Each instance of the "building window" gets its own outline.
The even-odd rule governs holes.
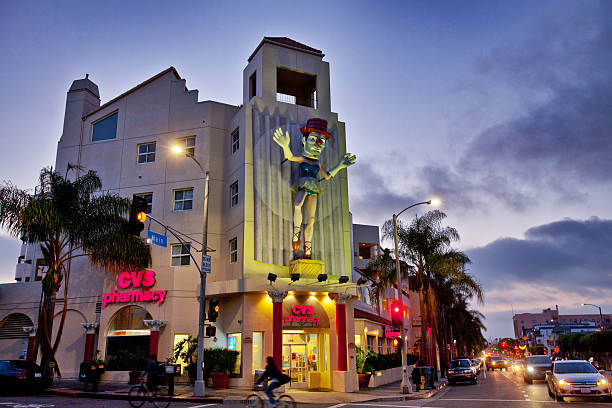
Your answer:
[[[114,112],[108,116],[94,123],[93,124],[92,141],[100,141],[112,139],[116,139],[117,128],[118,112]]]
[[[232,154],[234,154],[239,148],[239,128],[238,128],[231,133],[232,147]]]
[[[184,151],[186,156],[194,156],[195,152],[196,138],[195,136],[188,136],[190,137],[186,137],[177,139],[177,143],[179,147],[181,147]]]
[[[317,109],[316,96],[316,75],[295,71],[291,69],[281,67],[277,67],[277,101],[311,107]]]
[[[174,190],[174,211],[182,211],[191,210],[193,207],[193,188],[188,189]]]
[[[238,357],[236,361],[236,364],[232,373],[237,374],[241,374],[241,362],[242,358],[241,353],[241,337],[242,333],[228,333],[228,350],[235,350],[239,352]]]
[[[356,348],[362,348],[361,335],[355,335],[355,344]]]
[[[372,259],[372,255],[373,249],[376,245],[377,244],[365,243],[359,243],[359,259]]]
[[[156,142],[150,142],[148,143],[138,144],[138,156],[137,160],[138,164],[151,163],[155,161]]]
[[[383,354],[383,339],[382,337],[378,337],[377,339],[378,347],[378,354]]]
[[[252,350],[252,368],[253,374],[257,370],[261,370],[265,369],[264,352],[264,339],[263,332],[253,332],[252,335],[253,335]]]
[[[366,337],[367,345],[367,349],[371,351],[375,350],[374,349],[374,342],[375,336],[373,336],[367,335]]]
[[[238,249],[237,238],[234,238],[229,241],[230,259],[230,263],[234,263],[237,262],[238,258]]]
[[[238,181],[237,181],[230,185],[230,207],[233,207],[238,204],[239,195],[238,190]]]
[[[171,246],[171,266],[185,266],[190,265],[190,244],[175,244]]]
[[[134,197],[138,197],[143,199],[147,202],[147,207],[145,211],[146,214],[151,214],[152,210],[152,201],[153,193],[142,193],[140,194],[134,194]]]
[[[256,96],[256,71],[250,76],[249,81],[249,100]]]

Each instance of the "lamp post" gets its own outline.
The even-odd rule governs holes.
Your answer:
[[[398,284],[397,300],[401,302],[402,287],[401,283],[400,264],[398,244],[397,219],[404,211],[419,205],[426,204],[430,205],[433,203],[437,203],[437,201],[428,200],[423,202],[416,203],[404,209],[397,214],[393,214],[393,229],[396,264],[396,277]],[[406,336],[404,336],[403,318],[402,321],[402,326],[400,332],[403,338],[403,349],[401,354],[402,358],[402,370],[401,393],[406,394],[410,393],[410,386],[407,375],[407,345]],[[421,339],[422,344],[424,344],[425,339]]]
[[[603,318],[601,308],[600,306],[593,304],[587,303],[583,303],[580,305],[585,306],[591,306],[595,307],[599,309],[600,319],[600,330],[604,331]]]
[[[194,384],[194,391],[193,395],[196,397],[203,397],[205,394],[205,385],[203,379],[204,362],[203,357],[204,339],[205,305],[205,294],[207,274],[200,269],[201,284],[200,287],[200,295],[198,337],[197,362],[196,380]],[[209,173],[207,170],[206,172],[200,162],[195,158],[193,154],[185,153],[189,157],[194,161],[205,176],[204,197],[203,222],[202,243],[202,256],[206,255],[208,251],[207,242],[208,212]],[[172,149],[178,155],[186,150],[175,145]]]

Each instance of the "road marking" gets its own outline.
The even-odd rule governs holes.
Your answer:
[[[420,408],[423,406],[409,405],[400,405],[382,404],[362,403],[349,403],[347,404],[340,404],[343,405],[358,406],[379,407],[387,407],[406,408]],[[333,407],[328,407],[331,408]]]
[[[189,407],[192,408],[200,408],[212,406],[216,405],[218,404],[203,404],[205,405],[200,405]]]
[[[339,408],[344,406],[348,404],[342,403],[341,404],[337,404],[329,407],[327,408]]]

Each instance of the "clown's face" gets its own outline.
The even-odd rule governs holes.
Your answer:
[[[326,139],[324,135],[314,132],[310,132],[307,136],[303,137],[304,152],[304,156],[313,159],[318,159],[321,153],[324,148],[326,143]]]

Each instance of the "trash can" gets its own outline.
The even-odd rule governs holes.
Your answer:
[[[254,377],[254,390],[256,391],[260,391],[264,390],[267,386],[267,381],[265,381],[259,384],[257,384],[257,382],[264,372],[264,370],[258,369],[260,370],[255,370]]]
[[[422,373],[422,375],[424,379],[424,385],[423,383],[424,388],[431,389],[435,388],[434,387],[434,378],[433,367],[429,366],[423,366],[421,367]]]
[[[424,374],[423,367],[414,367],[413,371],[412,372],[412,381],[415,386],[415,390],[420,390],[424,388],[425,382],[423,376]]]

